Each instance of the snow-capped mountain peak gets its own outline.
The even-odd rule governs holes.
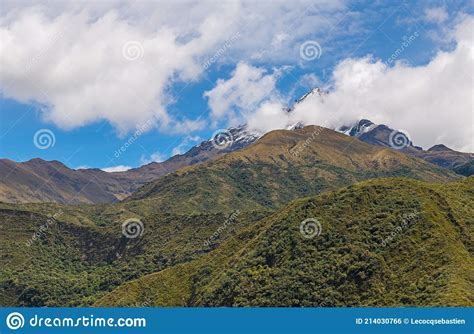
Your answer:
[[[222,129],[215,131],[210,139],[202,142],[198,145],[196,147],[206,150],[211,150],[216,148],[221,149],[233,150],[244,147],[250,144],[260,138],[261,136],[255,132],[249,131],[247,124],[242,124],[236,127],[230,127],[226,129]]]
[[[244,146],[248,144],[253,142],[262,136],[258,134],[249,130],[247,125],[246,124],[242,124],[237,127],[232,127],[228,129],[229,133],[232,135],[233,139],[233,145]]]
[[[314,95],[321,96],[325,93],[318,87],[312,89],[311,90],[298,99],[296,100],[295,105],[297,105],[301,103],[309,97],[313,96]]]
[[[194,156],[198,150],[210,151],[215,149],[227,152],[239,149],[249,145],[259,139],[264,134],[251,130],[246,124],[242,124],[236,127],[232,127],[215,131],[210,139],[202,142],[188,151]],[[292,107],[282,108],[285,112],[290,113],[293,111],[295,106],[301,103],[308,98],[315,95],[321,97],[326,93],[318,87],[312,89],[299,98]],[[286,125],[285,129],[290,130],[295,130],[303,128],[306,124],[300,121],[292,123]]]
[[[362,135],[371,131],[379,125],[375,124],[369,120],[365,119],[363,119],[349,126],[339,126],[341,127],[334,129],[337,131],[353,137],[358,137]]]

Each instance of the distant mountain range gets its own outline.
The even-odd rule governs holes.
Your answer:
[[[163,162],[155,162],[123,172],[105,172],[99,169],[71,169],[58,161],[47,161],[37,158],[24,162],[15,162],[8,159],[0,159],[0,201],[12,203],[41,202],[51,202],[75,204],[82,203],[110,203],[122,200],[144,184],[183,167],[201,163],[246,146],[255,141],[259,137],[248,132],[245,126],[231,128],[224,132],[216,134],[216,138],[212,138],[193,147],[185,153],[176,155]]]
[[[231,128],[216,135],[213,139],[203,142],[181,155],[177,155],[161,163],[151,163],[129,171],[108,173],[98,169],[71,169],[59,162],[34,159],[20,164],[9,160],[0,160],[0,172],[5,176],[0,182],[0,200],[12,203],[43,202],[53,202],[69,204],[88,203],[110,203],[128,199],[138,199],[155,195],[166,196],[167,191],[178,192],[182,188],[176,185],[186,179],[190,187],[197,182],[205,182],[210,185],[209,192],[215,191],[209,181],[225,184],[226,199],[230,201],[239,192],[254,191],[239,187],[242,177],[252,178],[255,189],[262,182],[267,183],[271,178],[275,184],[266,188],[262,183],[258,193],[265,196],[264,202],[268,202],[270,198],[282,198],[276,203],[284,203],[294,197],[284,195],[295,192],[283,184],[290,175],[284,173],[293,173],[292,179],[301,183],[301,190],[296,191],[301,196],[319,191],[331,183],[342,185],[373,176],[413,175],[419,178],[432,181],[450,174],[442,169],[408,157],[404,153],[423,158],[429,155],[437,158],[436,162],[441,162],[439,156],[457,158],[466,154],[453,151],[446,152],[440,147],[427,152],[417,149],[392,150],[385,137],[390,130],[384,126],[378,126],[368,132],[347,130],[356,140],[329,129],[313,126],[303,127],[299,124],[290,130],[273,131],[261,137],[248,131],[246,126]],[[222,158],[210,165],[215,169],[189,167],[218,159]],[[306,179],[310,175],[319,179],[312,189]],[[206,192],[196,193],[203,198],[195,200],[202,204],[207,201]],[[192,192],[183,192],[179,197],[191,196]],[[304,169],[316,163],[317,169]],[[174,200],[162,205],[175,205]],[[313,160],[301,163],[308,157]],[[201,171],[206,171],[207,175],[203,176]],[[209,202],[211,211],[214,205]]]
[[[214,137],[193,147],[183,154],[176,155],[163,162],[155,162],[123,172],[105,172],[99,169],[71,169],[58,161],[45,161],[37,158],[26,162],[16,162],[6,159],[0,159],[0,173],[3,177],[0,181],[0,201],[14,203],[37,202],[51,202],[77,204],[82,203],[110,203],[120,201],[131,195],[142,186],[167,174],[172,173],[184,167],[191,166],[215,159],[226,154],[246,147],[257,141],[262,135],[251,131],[245,124],[215,133]],[[441,144],[434,146],[426,151],[414,145],[404,133],[382,124],[375,124],[369,120],[363,119],[351,125],[339,127],[335,130],[372,145],[390,148],[427,161],[438,166],[449,169],[460,175],[468,176],[474,174],[474,154],[457,152]],[[314,88],[295,102],[295,106],[301,103],[310,96],[317,95],[323,100],[325,93],[320,88]],[[309,124],[298,122],[287,127],[288,130],[297,130]],[[292,112],[294,105],[286,111]]]

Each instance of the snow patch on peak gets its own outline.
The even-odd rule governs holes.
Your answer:
[[[234,143],[249,143],[254,141],[261,137],[261,135],[255,132],[249,130],[247,125],[246,124],[242,124],[237,127],[232,127],[228,129],[228,131],[232,136]]]
[[[322,97],[325,92],[323,91],[318,87],[312,89],[311,90],[298,99],[296,100],[295,105],[297,105],[301,103],[309,97],[315,95]]]
[[[291,124],[286,127],[287,130],[295,130],[303,128],[305,125],[304,126],[303,122],[299,121],[297,123]]]
[[[379,125],[375,124],[369,120],[365,119],[363,119],[349,126],[342,126],[338,128],[334,129],[337,131],[341,133],[343,133],[349,136],[359,137],[360,136],[365,133],[367,133],[371,131]]]

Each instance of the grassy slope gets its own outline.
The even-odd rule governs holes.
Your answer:
[[[336,306],[367,305],[474,306],[474,262],[473,257],[474,177],[444,186],[403,179],[384,179],[367,181],[336,192],[326,193],[314,198],[301,199],[243,231],[233,239],[229,239],[220,248],[193,261],[126,283],[98,301],[96,305],[183,305]],[[318,218],[322,225],[322,234],[312,239],[301,238],[299,223],[309,217]],[[404,219],[412,213],[417,213],[403,226]]]
[[[246,148],[226,155],[214,161],[197,166],[185,168],[148,184],[137,191],[127,202],[120,204],[124,207],[131,208],[148,203],[158,206],[166,211],[179,212],[214,212],[268,208],[275,209],[299,197],[313,195],[325,190],[338,188],[362,180],[377,177],[386,177],[403,176],[434,182],[454,180],[458,177],[454,173],[396,151],[371,145],[331,130],[315,126],[309,126],[294,131],[280,130],[268,133],[258,141]]]

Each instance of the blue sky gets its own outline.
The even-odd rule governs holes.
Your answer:
[[[146,8],[131,9],[111,3],[109,8],[87,8],[39,6],[35,10],[45,14],[43,23],[47,29],[54,29],[56,24],[63,24],[59,41],[51,48],[42,46],[41,52],[28,50],[28,43],[33,43],[35,31],[28,23],[36,18],[27,3],[18,8],[14,3],[7,3],[1,22],[3,70],[1,84],[0,119],[0,157],[22,162],[37,157],[48,160],[58,160],[73,168],[84,167],[104,168],[118,166],[136,167],[154,160],[163,160],[175,153],[184,151],[202,140],[209,138],[216,129],[245,121],[253,111],[267,102],[285,103],[298,97],[314,86],[319,85],[333,89],[335,78],[332,73],[342,61],[349,59],[362,59],[370,55],[372,63],[380,60],[386,67],[395,67],[387,61],[408,37],[414,40],[395,57],[407,68],[424,68],[442,51],[452,53],[458,42],[452,36],[458,25],[473,13],[469,1],[374,1],[341,2],[326,11],[321,2],[306,12],[307,4],[293,16],[276,16],[265,7],[249,11],[272,15],[251,27],[255,31],[238,30],[239,36],[206,70],[196,70],[195,62],[199,64],[213,55],[233,36],[232,27],[222,36],[215,37],[211,32],[205,40],[214,40],[205,51],[194,45],[189,47],[190,52],[176,63],[172,52],[160,49],[156,52],[167,56],[145,58],[128,72],[116,74],[131,78],[129,84],[115,87],[109,95],[107,83],[99,84],[101,73],[85,62],[90,58],[104,56],[95,50],[85,36],[82,55],[74,55],[70,41],[83,36],[70,35],[60,19],[62,15],[78,15],[82,12],[90,12],[95,21],[107,16],[110,11],[119,12],[118,17],[100,27],[102,43],[117,38],[115,32],[132,26],[130,34],[136,36],[134,40],[141,41],[139,33],[143,32],[142,53],[149,55],[147,45],[162,43],[160,38],[166,39],[166,34],[152,34],[170,24],[165,21],[150,25],[136,23],[141,15],[150,21]],[[243,63],[251,69],[262,71],[256,84],[264,86],[262,78],[266,76],[271,87],[263,87],[263,92],[270,92],[271,98],[252,100],[248,111],[238,102],[227,106],[233,110],[221,118],[210,106],[204,93],[232,78],[239,63]],[[80,94],[68,91],[68,101],[62,100],[62,83],[48,85],[56,78],[50,73],[58,71],[58,63],[69,61],[74,65],[74,78],[85,74],[77,84],[79,90],[83,87],[97,87],[91,92]],[[134,133],[134,125],[141,123],[150,108],[164,110],[148,132],[141,134],[133,144],[117,158],[114,154]],[[17,60],[32,58],[36,61],[32,66],[44,61],[45,74],[41,69],[33,69],[30,79],[34,84],[26,83]],[[300,46],[306,41],[317,41],[320,48],[318,58],[306,60],[299,55]],[[42,150],[34,142],[34,135],[41,129],[50,130],[54,135],[54,145]],[[120,101],[122,94],[134,89],[136,96],[147,90],[146,107],[143,111],[139,102]],[[190,27],[176,33],[180,37],[173,43],[187,43],[195,38],[191,21]],[[149,71],[155,71],[155,62],[160,65],[170,62],[175,69],[171,74],[160,68],[152,77]],[[13,27],[15,22],[24,22],[32,30],[26,37]],[[205,21],[207,16],[196,6],[189,9],[191,14],[196,11],[196,26]],[[114,102],[127,107],[122,118],[113,115]],[[23,42],[23,49],[11,49],[8,44],[15,38]],[[462,139],[450,138],[446,135],[440,138],[464,148]],[[61,118],[75,104],[72,121]],[[466,107],[472,109],[472,100],[459,107],[461,118]],[[280,28],[273,28],[274,22],[290,20]],[[48,97],[41,98],[43,80]],[[419,137],[429,145],[432,137]],[[10,59],[9,51],[22,55]],[[225,96],[215,99],[216,103],[225,102]],[[84,99],[92,100],[81,110]],[[161,86],[159,90],[150,89],[150,85]],[[417,126],[409,129],[418,135]],[[276,14],[292,11],[284,8]],[[178,30],[184,27],[184,23],[172,29]],[[239,101],[250,93],[240,94]],[[260,37],[256,29],[269,38]],[[115,34],[107,38],[108,30]],[[193,124],[185,126],[187,119]],[[176,58],[182,57],[177,50]]]

